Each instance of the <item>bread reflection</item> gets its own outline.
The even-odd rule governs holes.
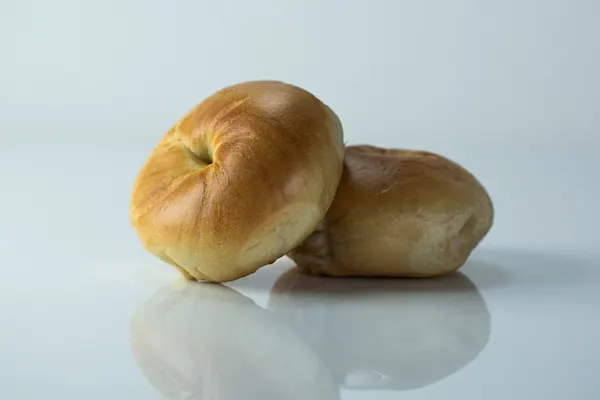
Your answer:
[[[265,400],[274,399],[339,399],[339,391],[333,378],[317,354],[296,332],[268,311],[257,306],[254,302],[237,292],[223,285],[193,283],[180,281],[158,292],[133,314],[131,329],[131,343],[134,356],[140,368],[151,384],[165,399],[249,399]]]
[[[488,341],[491,327],[490,316],[484,300],[472,282],[464,275],[459,273],[428,280],[402,280],[321,278],[302,274],[298,269],[292,269],[277,280],[269,300],[269,309],[288,320],[320,355],[341,387],[349,389],[368,389],[407,390],[430,385],[458,371],[477,357]]]

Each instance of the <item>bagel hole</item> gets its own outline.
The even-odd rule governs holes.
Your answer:
[[[210,153],[208,152],[204,152],[200,154],[195,153],[188,148],[186,148],[187,151],[189,156],[193,159],[196,164],[203,165],[210,165],[213,163],[213,159]]]

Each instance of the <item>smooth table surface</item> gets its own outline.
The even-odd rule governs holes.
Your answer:
[[[535,148],[488,145],[449,154],[478,175],[493,196],[497,210],[495,227],[459,274],[432,280],[372,280],[315,278],[299,274],[286,257],[246,278],[224,285],[183,282],[173,270],[143,251],[129,225],[127,205],[131,182],[152,144],[131,145],[38,143],[4,146],[0,152],[0,176],[4,187],[0,202],[0,399],[357,399],[569,399],[600,399],[600,240],[598,234],[600,191],[597,175],[600,165],[592,148],[554,144]]]

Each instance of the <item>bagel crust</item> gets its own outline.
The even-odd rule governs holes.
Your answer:
[[[460,268],[491,228],[494,215],[492,202],[486,190],[472,174],[456,163],[439,155],[423,151],[388,149],[371,146],[351,146],[346,148],[344,172],[334,201],[320,227],[300,245],[288,254],[300,268],[311,274],[334,276],[399,277],[429,277],[446,274]]]
[[[213,94],[186,114],[164,135],[143,166],[134,183],[130,203],[130,218],[143,246],[150,252],[178,269],[188,279],[222,282],[241,278],[274,261],[295,247],[311,233],[323,218],[333,199],[342,173],[344,152],[342,124],[333,111],[310,93],[296,86],[276,81],[252,81],[227,87]]]

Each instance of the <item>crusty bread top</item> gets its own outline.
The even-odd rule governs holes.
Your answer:
[[[181,118],[162,139],[142,168],[135,182],[131,199],[131,220],[146,248],[164,260],[182,269],[196,279],[219,281],[234,279],[251,273],[261,266],[281,256],[305,237],[324,215],[332,200],[341,175],[344,151],[341,122],[333,111],[310,93],[296,86],[274,81],[253,81],[230,86],[213,94]]]
[[[493,222],[493,206],[487,191],[471,173],[456,163],[440,155],[424,151],[397,149],[386,149],[373,146],[348,146],[346,151],[344,171],[335,198],[323,222],[314,233],[288,255],[302,267],[314,273],[338,276],[431,276],[449,272],[460,267],[473,249],[487,233]]]
[[[415,212],[420,208],[428,207],[429,212],[439,211],[444,213],[456,204],[466,205],[476,201],[492,204],[487,192],[473,174],[455,162],[441,155],[421,150],[399,149],[390,149],[367,145],[346,146],[345,168],[334,203],[327,218],[334,220],[345,213],[357,202],[361,203],[361,208],[370,213],[369,206],[380,211],[382,207],[392,207],[395,213],[406,212]],[[385,203],[381,201],[383,194],[388,199]]]

